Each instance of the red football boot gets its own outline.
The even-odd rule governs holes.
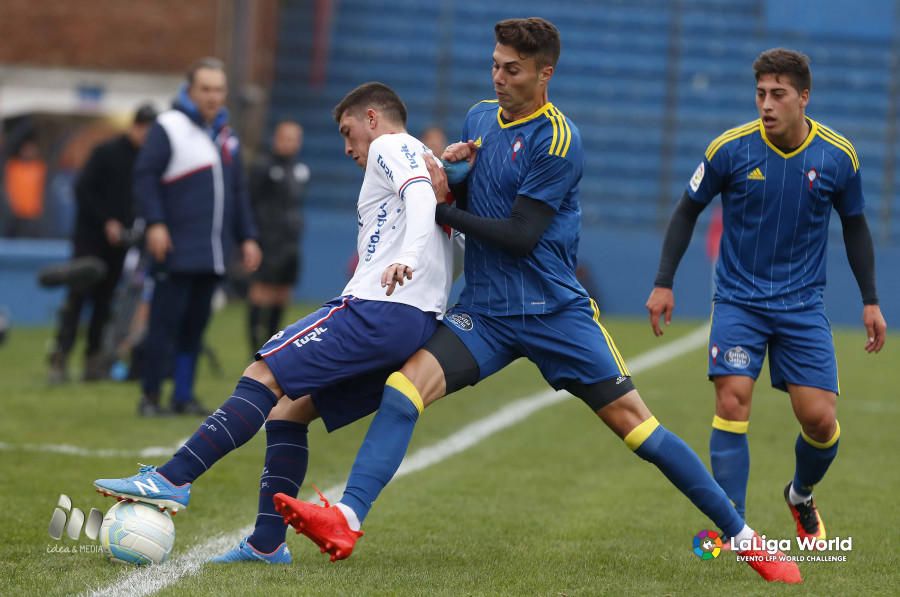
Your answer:
[[[826,531],[825,526],[811,496],[807,501],[796,505],[791,503],[789,494],[791,485],[790,482],[785,488],[784,493],[785,500],[788,506],[796,524],[798,538],[826,539]]]
[[[802,577],[799,569],[795,562],[788,560],[784,553],[779,550],[774,555],[762,549],[751,549],[747,550],[737,551],[738,555],[745,561],[761,576],[768,582],[781,582],[789,584],[797,584],[802,583]],[[755,535],[755,539],[759,539],[759,535]]]
[[[276,510],[281,514],[286,524],[293,526],[298,534],[302,533],[318,545],[322,553],[329,553],[332,562],[350,557],[356,542],[365,533],[351,530],[346,519],[340,509],[330,504],[323,494],[316,489],[324,506],[299,500],[282,493],[274,494],[273,499]]]

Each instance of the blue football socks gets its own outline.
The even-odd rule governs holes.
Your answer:
[[[254,530],[248,539],[249,543],[258,550],[264,553],[271,553],[285,541],[287,527],[279,513],[274,509],[273,496],[277,493],[283,493],[296,498],[305,478],[308,464],[308,440],[307,425],[287,420],[270,420],[265,423],[267,444],[264,467],[260,480],[258,511]]]
[[[401,373],[395,372],[388,378],[380,407],[370,426],[350,473],[345,491],[340,503],[352,509],[360,523],[364,520],[374,501],[399,468],[408,447],[419,415],[423,409],[421,397],[413,384]]]
[[[731,500],[740,516],[745,518],[747,490],[750,466],[750,458],[748,438],[747,434],[749,425],[749,421],[731,421],[714,416],[709,447],[712,472],[715,479]]]
[[[241,377],[231,397],[204,421],[197,430],[174,455],[172,459],[156,470],[174,484],[179,485],[191,483],[229,452],[250,440],[262,426],[277,401],[276,397],[270,389],[263,384],[248,377]]]
[[[802,431],[798,436],[795,445],[796,464],[795,475],[792,483],[794,491],[799,495],[808,497],[812,494],[813,488],[825,475],[830,465],[835,458],[838,450],[840,433],[840,426],[837,421],[834,435],[826,442],[819,442],[811,438]]]
[[[735,510],[722,488],[716,483],[694,451],[677,436],[663,427],[654,417],[650,417],[630,432],[623,440],[640,458],[652,463],[699,509],[707,516],[728,536],[735,537],[745,528],[744,520]]]

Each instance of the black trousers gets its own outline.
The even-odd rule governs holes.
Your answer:
[[[86,355],[90,356],[98,354],[102,347],[104,329],[109,319],[113,296],[120,277],[126,252],[124,249],[113,247],[99,247],[76,239],[74,243],[74,258],[92,256],[100,258],[106,265],[107,272],[104,278],[90,288],[78,291],[69,290],[65,301],[59,313],[59,325],[56,338],[56,350],[68,355],[75,343],[82,310],[86,302],[92,303],[92,312],[88,327],[87,338]]]
[[[166,273],[156,275],[147,334],[144,344],[145,359],[142,374],[141,384],[144,395],[158,395],[173,354],[189,353],[197,355],[201,349],[203,335],[210,317],[212,296],[222,277],[213,273]]]

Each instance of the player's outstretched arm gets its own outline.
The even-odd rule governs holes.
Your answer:
[[[863,320],[867,335],[865,350],[870,353],[876,353],[880,351],[886,339],[886,322],[878,305],[878,299],[875,280],[875,262],[873,241],[864,214],[841,217],[845,246],[850,266],[858,284],[864,304],[863,315]]]
[[[671,288],[656,287],[652,291],[645,305],[648,311],[649,316],[654,335],[658,337],[665,334],[660,326],[660,319],[662,316],[667,327],[671,322],[672,316],[674,309],[674,294]]]
[[[664,317],[665,325],[670,324],[674,307],[674,295],[672,290],[676,270],[689,244],[697,219],[704,208],[705,204],[695,201],[685,192],[677,205],[668,225],[663,243],[658,270],[654,283],[654,287],[646,303],[653,332],[658,337],[664,333],[659,324],[660,317]]]
[[[551,222],[556,213],[555,209],[545,202],[520,195],[515,198],[509,218],[491,218],[477,216],[442,202],[437,206],[436,217],[437,224],[449,226],[467,235],[493,245],[516,257],[524,257],[531,252]],[[446,176],[433,159],[426,155],[426,164],[432,179],[436,196],[443,199],[448,191]]]
[[[863,311],[863,320],[867,335],[867,341],[865,347],[866,352],[871,353],[877,353],[882,349],[885,343],[887,326],[886,321],[878,305],[865,305]]]

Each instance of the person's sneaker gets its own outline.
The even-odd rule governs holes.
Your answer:
[[[101,381],[109,378],[109,367],[106,358],[101,354],[96,354],[86,357],[82,381],[87,382]]]
[[[797,584],[802,583],[802,577],[799,568],[796,563],[788,559],[786,555],[780,551],[772,554],[763,549],[739,550],[737,553],[748,565],[768,582],[780,582],[788,584]],[[754,535],[754,542],[761,541],[758,535]]]
[[[137,412],[140,417],[158,417],[169,416],[171,413],[160,405],[158,396],[143,395],[139,402]]]
[[[292,560],[291,554],[285,542],[271,553],[264,553],[259,551],[248,542],[248,537],[244,537],[238,545],[225,553],[209,560],[210,563],[219,564],[226,564],[238,562],[255,562],[269,564],[291,564]]]
[[[209,416],[212,412],[204,406],[195,398],[191,398],[190,400],[184,401],[172,401],[171,412],[176,415],[195,416]]]
[[[302,533],[318,545],[322,553],[329,553],[332,562],[350,557],[356,542],[365,533],[351,530],[346,519],[340,509],[331,505],[322,493],[317,490],[324,506],[302,501],[282,493],[276,493],[273,497],[275,508],[283,516],[285,523],[292,525],[297,533]]]
[[[52,385],[66,384],[69,380],[67,369],[67,355],[57,350],[49,354],[48,361],[49,366],[48,371],[48,383]]]
[[[809,538],[816,539],[826,539],[826,530],[812,496],[806,501],[800,504],[791,504],[790,495],[791,482],[784,488],[784,497],[796,524],[797,530],[797,537],[801,539]]]
[[[179,486],[172,483],[157,471],[155,466],[141,465],[138,474],[131,477],[116,479],[98,479],[94,481],[94,485],[99,493],[122,500],[137,501],[157,506],[161,510],[168,509],[174,516],[179,510],[187,508],[190,498],[191,482]]]

